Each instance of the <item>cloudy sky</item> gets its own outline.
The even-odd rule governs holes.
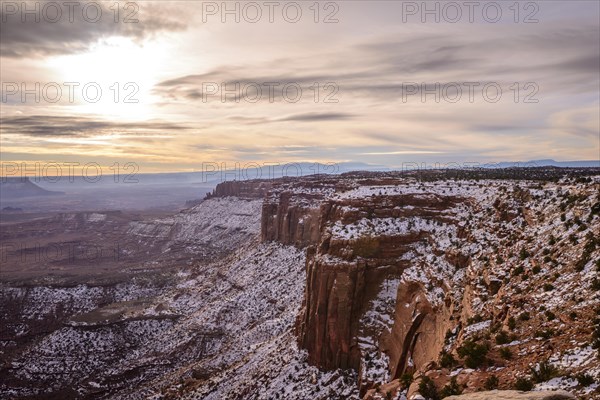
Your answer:
[[[454,163],[517,161],[550,158],[558,160],[600,160],[600,58],[599,1],[590,1],[480,2],[470,8],[462,2],[428,2],[428,11],[418,2],[387,1],[287,2],[226,3],[193,1],[131,2],[78,2],[70,9],[61,3],[29,2],[27,15],[20,2],[3,2],[0,28],[2,97],[0,138],[2,162],[99,162],[102,166],[135,161],[142,172],[198,170],[203,162],[225,163],[319,161],[326,162],[359,161],[396,167],[405,162]]]

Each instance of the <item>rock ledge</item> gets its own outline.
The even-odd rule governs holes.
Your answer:
[[[490,391],[467,394],[447,397],[446,400],[576,400],[576,396],[564,391],[545,391],[535,392],[505,391],[493,390],[495,391]]]

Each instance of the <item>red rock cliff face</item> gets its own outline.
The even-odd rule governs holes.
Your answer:
[[[261,226],[261,236],[263,241],[275,241],[285,244],[290,244],[302,247],[318,242],[319,238],[319,220],[320,216],[318,206],[321,196],[301,195],[294,195],[291,191],[273,194],[267,198],[263,204]]]
[[[218,184],[211,194],[207,194],[206,198],[217,197],[224,197],[233,196],[243,198],[263,198],[272,186],[272,182],[266,181],[228,181]]]
[[[337,197],[334,193],[350,189],[337,187],[338,183],[306,181],[295,182],[291,187],[281,180],[268,182],[227,182],[219,185],[212,195],[219,196],[263,197],[261,236],[263,241],[273,241],[307,248],[307,279],[303,306],[297,322],[297,333],[300,346],[308,351],[310,363],[325,369],[364,369],[358,334],[375,334],[380,349],[388,355],[391,377],[397,377],[409,368],[418,367],[436,358],[442,348],[453,307],[451,300],[433,304],[427,296],[428,288],[403,276],[404,272],[411,264],[411,256],[419,246],[428,245],[435,254],[458,268],[464,268],[470,261],[457,250],[436,250],[436,233],[415,225],[416,221],[421,224],[445,226],[454,226],[457,238],[467,235],[463,228],[456,226],[450,209],[465,200],[458,197],[422,194],[380,195],[355,198]],[[404,279],[397,289],[397,303],[392,316],[393,325],[383,332],[371,332],[361,321],[371,301],[377,297],[383,283],[391,278]],[[442,282],[431,282],[432,285],[444,286]],[[357,232],[348,233],[353,227]]]
[[[390,333],[385,335],[382,339],[382,347],[390,357],[391,376],[396,379],[411,368],[411,364],[415,366],[422,366],[433,360],[437,360],[439,354],[444,345],[445,334],[451,325],[450,319],[453,309],[453,305],[449,300],[438,306],[433,306],[426,296],[426,290],[420,283],[412,282],[405,282],[398,287],[397,305],[395,310],[393,327]]]
[[[305,295],[305,311],[299,326],[299,343],[309,351],[309,361],[314,364],[327,369],[342,368],[353,368],[358,369],[360,356],[355,337],[358,327],[357,323],[361,312],[360,305],[365,293],[365,279],[369,265],[363,262],[358,263],[333,265],[315,260],[315,249],[311,248],[308,253],[310,260],[307,261],[307,287]]]
[[[309,249],[307,260],[307,279],[304,308],[298,322],[299,345],[308,350],[310,362],[325,369],[342,368],[361,369],[361,355],[358,338],[361,327],[360,320],[370,300],[377,296],[383,281],[392,277],[401,277],[410,260],[406,256],[417,243],[437,240],[431,233],[416,229],[406,232],[371,235],[358,235],[352,238],[339,237],[331,233],[330,227],[337,222],[348,225],[365,218],[385,220],[386,218],[409,219],[416,216],[441,224],[453,223],[444,212],[460,200],[453,197],[402,196],[325,202],[320,209],[319,243]],[[393,375],[402,373],[406,368],[409,359],[418,364],[424,363],[436,358],[442,348],[448,312],[439,310],[430,304],[424,294],[425,289],[415,282],[398,286],[398,303],[396,307],[395,323],[390,334],[382,340],[382,347],[389,355]],[[450,261],[463,263],[467,262],[457,254],[440,254]]]
[[[319,231],[320,205],[324,198],[325,191],[338,183],[336,179],[322,179],[292,180],[290,184],[290,178],[282,178],[269,181],[234,181],[220,183],[207,198],[233,196],[251,199],[264,198],[261,217],[261,241],[276,241],[284,244],[302,247],[318,243],[320,235]]]

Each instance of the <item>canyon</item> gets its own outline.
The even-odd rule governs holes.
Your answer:
[[[600,169],[533,168],[529,169],[390,172],[364,172],[220,183],[202,202],[178,214],[131,220],[114,213],[103,218],[88,213],[71,218],[73,232],[93,231],[146,253],[116,266],[118,279],[100,282],[99,276],[54,276],[33,285],[17,274],[2,280],[1,318],[8,326],[2,331],[2,397],[58,396],[62,398],[309,399],[434,399],[453,395],[472,396],[494,388],[508,397],[510,389],[543,391],[565,390],[583,399],[598,399],[600,373],[599,344],[600,280]],[[15,233],[2,238],[15,241]],[[24,231],[17,225],[10,232]]]

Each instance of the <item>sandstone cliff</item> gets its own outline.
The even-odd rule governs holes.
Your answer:
[[[270,181],[226,181],[217,185],[211,194],[207,194],[206,198],[221,197],[227,197],[232,196],[240,198],[247,198],[258,199],[263,198],[271,186]]]
[[[357,371],[361,397],[374,400],[387,391],[392,396],[418,393],[421,376],[432,376],[437,390],[451,384],[450,376],[458,377],[458,385],[447,390],[473,392],[491,384],[508,390],[519,378],[542,386],[565,370],[585,375],[600,375],[591,347],[584,347],[592,328],[582,325],[583,318],[592,318],[599,300],[593,294],[588,302],[571,294],[578,281],[591,282],[599,258],[600,228],[596,181],[545,183],[541,180],[448,180],[432,175],[418,182],[412,174],[377,173],[363,174],[356,173],[335,177],[313,177],[275,180],[268,182],[232,183],[216,190],[214,195],[262,196],[261,237],[263,242],[278,242],[306,249],[306,281],[302,307],[297,319],[296,332],[299,346],[307,351],[309,363],[325,370],[347,369]],[[553,384],[563,388],[578,388],[582,394],[590,391],[566,378]],[[552,372],[537,378],[535,372],[545,361],[554,366]],[[564,354],[572,354],[587,360],[583,363],[575,363]],[[568,318],[562,309],[574,309]]]
[[[454,396],[447,397],[448,400],[575,400],[576,398],[572,394],[562,391],[550,392],[546,391],[542,392],[530,392],[526,393],[515,391],[496,391],[491,391],[476,393]]]
[[[461,200],[455,197],[399,195],[395,196],[377,196],[369,198],[330,200],[321,205],[319,223],[320,240],[307,254],[307,280],[304,311],[299,320],[300,344],[309,351],[309,360],[324,368],[343,368],[366,369],[368,365],[362,365],[359,337],[371,342],[378,341],[381,331],[367,323],[361,323],[360,319],[369,309],[369,303],[376,298],[385,282],[394,277],[399,279],[410,265],[410,254],[419,243],[435,243],[431,235],[436,224],[447,229],[452,220],[446,212]],[[397,286],[398,298],[394,321],[398,321],[382,343],[381,349],[389,353],[393,376],[403,373],[410,358],[420,367],[438,354],[443,345],[444,334],[447,327],[439,318],[448,312],[433,312],[444,305],[432,305],[420,284],[409,280]],[[454,260],[455,255],[435,247],[440,256]],[[418,223],[433,229],[415,229]],[[392,225],[392,221],[405,221],[405,225]],[[418,218],[411,227],[411,218]],[[412,357],[416,346],[418,356]],[[412,305],[408,309],[404,300]]]

